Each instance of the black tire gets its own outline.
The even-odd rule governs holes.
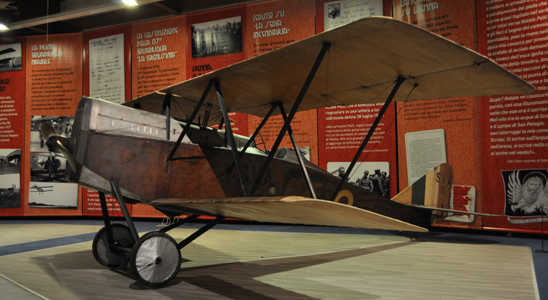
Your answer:
[[[116,250],[110,249],[107,236],[106,227],[104,227],[98,231],[93,241],[92,247],[92,251],[95,258],[101,265],[108,267],[117,267],[121,266],[120,255]],[[113,234],[114,242],[124,247],[132,248],[135,243],[134,239],[129,228],[122,224],[112,224],[111,227]]]
[[[157,231],[153,232],[149,232],[139,239],[133,248],[130,260],[133,273],[139,282],[151,287],[160,287],[165,285],[175,278],[179,271],[182,258],[177,244],[173,238],[164,232]]]

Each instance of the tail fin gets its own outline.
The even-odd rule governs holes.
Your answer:
[[[448,164],[441,164],[430,171],[424,176],[395,196],[392,200],[403,204],[423,206],[446,209],[450,208],[450,202],[452,182],[452,167]]]

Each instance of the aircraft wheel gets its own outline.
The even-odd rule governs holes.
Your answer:
[[[98,231],[93,241],[92,247],[92,251],[95,258],[101,265],[108,267],[119,267],[121,264],[120,257],[120,253],[113,252],[108,242],[106,227],[104,227]],[[135,243],[134,239],[128,227],[122,224],[112,224],[111,227],[115,244],[122,245],[120,246],[131,248]]]
[[[177,244],[173,238],[163,232],[156,231],[150,232],[141,237],[133,248],[130,261],[132,270],[139,282],[151,287],[159,287],[165,285],[177,275],[180,269],[181,261],[181,255]]]

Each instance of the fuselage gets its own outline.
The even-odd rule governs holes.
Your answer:
[[[227,144],[224,131],[192,125],[170,163],[165,162],[182,130],[183,123],[171,120],[169,141],[166,134],[166,116],[142,111],[95,99],[83,97],[81,101],[75,119],[73,135],[74,146],[70,149],[76,161],[76,173],[66,167],[69,180],[90,188],[111,193],[110,181],[118,182],[123,196],[135,202],[148,203],[156,199],[177,198],[186,199],[241,197],[243,193],[232,152]],[[288,149],[282,149],[275,156],[254,196],[298,196],[311,197],[307,184],[294,152]],[[430,213],[400,204],[375,194],[347,182],[334,201],[355,206],[422,226],[430,225]],[[330,199],[340,179],[306,160],[307,169],[318,199]],[[250,190],[267,157],[265,153],[252,146],[241,155],[242,169],[246,193]],[[249,138],[236,136],[237,147],[241,150]]]

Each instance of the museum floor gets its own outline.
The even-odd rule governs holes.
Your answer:
[[[421,234],[416,242],[408,237],[385,231],[302,226],[262,225],[232,223],[219,225],[182,250],[183,263],[177,276],[166,288],[152,289],[139,283],[129,274],[103,267],[93,257],[91,246],[94,235],[102,226],[101,220],[1,220],[0,225],[0,299],[202,299],[247,299],[256,300],[281,299],[548,299],[548,253],[541,253],[543,240],[534,238],[509,237],[498,234],[467,234],[437,231]],[[203,224],[192,224],[168,232],[179,242]],[[139,233],[158,229],[157,222],[136,222]]]

